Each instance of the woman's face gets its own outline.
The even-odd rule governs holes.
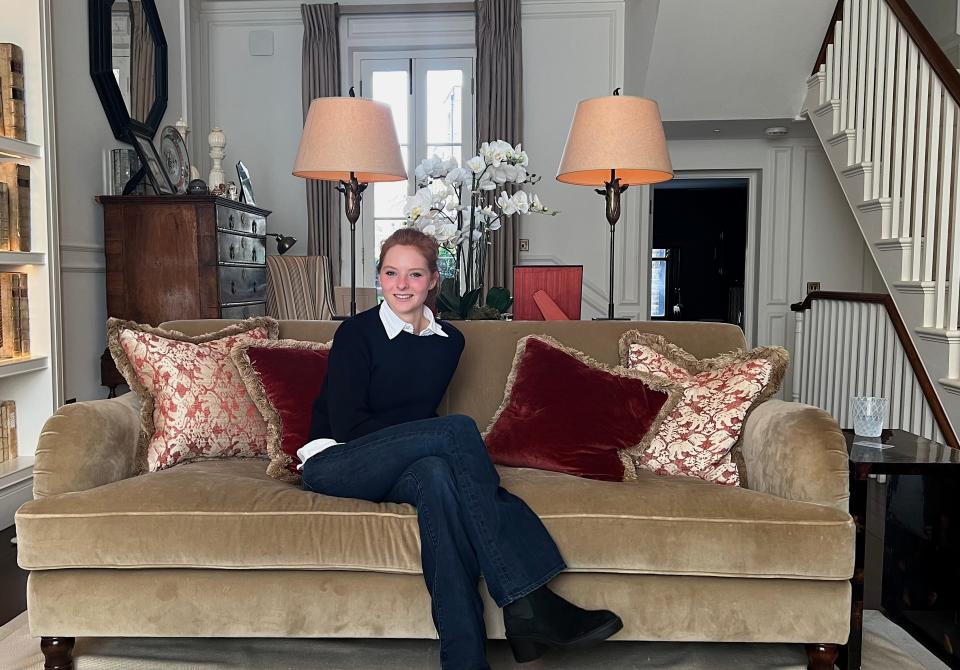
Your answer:
[[[392,310],[403,319],[411,322],[422,314],[422,309],[430,290],[435,287],[439,279],[439,273],[431,273],[426,259],[416,247],[405,245],[395,245],[388,250],[381,263],[380,281],[384,298]]]

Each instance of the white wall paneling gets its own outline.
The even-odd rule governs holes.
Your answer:
[[[559,184],[554,178],[577,103],[583,99],[609,95],[624,84],[624,40],[625,10],[623,2],[575,2],[531,0],[522,3],[524,79],[524,147],[531,157],[531,170],[544,177],[533,189],[547,206],[561,211],[557,217],[526,216],[521,219],[519,236],[530,239],[530,252],[520,252],[520,263],[538,263],[545,257],[553,257],[563,264],[582,264],[584,268],[583,318],[606,314],[609,261],[609,229],[605,219],[603,199],[590,188]],[[641,209],[647,206],[646,189],[632,189],[623,196],[623,211],[616,230],[615,297],[618,315],[636,317],[643,313],[644,290],[647,286],[645,264],[641,259]]]
[[[104,153],[114,148],[128,147],[114,138],[90,77],[86,3],[53,1],[51,5],[51,20],[54,39],[52,65],[53,97],[58,112],[54,129],[57,139],[56,182],[59,207],[60,249],[64,256],[63,272],[68,275],[61,288],[63,334],[64,397],[82,400],[103,397],[108,393],[99,383],[99,358],[105,347],[106,306],[103,249],[102,211],[93,198],[103,191],[102,161]],[[187,25],[187,18],[195,14],[195,0],[157,0],[157,6],[168,47],[168,106],[160,126],[172,125],[189,110],[190,72],[184,68],[190,62],[182,37]],[[187,118],[196,131],[196,119]]]

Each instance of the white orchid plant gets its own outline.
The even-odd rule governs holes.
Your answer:
[[[484,288],[487,249],[491,244],[490,235],[502,227],[505,217],[530,214],[556,215],[557,211],[546,208],[537,195],[519,189],[511,195],[503,188],[508,184],[536,184],[540,177],[527,171],[529,157],[519,144],[515,147],[505,141],[483,142],[478,154],[459,166],[455,158],[442,158],[436,155],[423,161],[416,167],[415,174],[418,189],[415,195],[407,197],[404,209],[405,224],[434,237],[440,245],[454,253],[456,271],[453,278],[444,280],[437,305],[446,313],[455,313],[464,318],[471,314],[488,317],[507,310],[512,302],[508,292],[498,286],[487,291],[487,310],[474,307]],[[494,199],[487,194],[498,191],[499,195]]]

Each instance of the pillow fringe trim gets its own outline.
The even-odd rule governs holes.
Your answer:
[[[135,460],[139,474],[146,474],[149,470],[148,450],[150,442],[156,429],[153,418],[155,405],[153,396],[141,381],[120,342],[120,332],[125,329],[149,334],[181,342],[199,344],[265,327],[268,339],[276,339],[279,331],[279,323],[271,317],[255,317],[229,326],[221,330],[196,336],[188,336],[180,331],[163,329],[147,324],[111,317],[107,321],[107,338],[108,348],[118,369],[132,391],[137,394],[141,401],[140,415],[141,423]]]
[[[602,370],[617,376],[639,380],[653,390],[665,393],[667,397],[660,410],[654,418],[644,436],[638,444],[617,451],[624,468],[624,481],[634,480],[638,477],[632,454],[641,454],[648,448],[663,422],[682,400],[683,394],[682,388],[661,377],[620,366],[611,367],[572,347],[565,345],[549,335],[541,334],[530,334],[519,339],[516,350],[507,379],[503,399],[481,436],[485,440],[493,429],[502,414],[511,402],[514,384],[529,340],[536,339],[567,354],[576,360],[590,367]]]
[[[744,415],[743,426],[755,408],[775,394],[780,388],[790,362],[789,352],[781,346],[763,346],[748,350],[739,349],[710,358],[699,359],[659,334],[647,333],[637,330],[624,332],[618,343],[618,348],[621,365],[628,366],[630,346],[634,344],[646,346],[660,354],[692,375],[715,370],[724,367],[753,360],[764,359],[770,363],[771,369],[768,381]],[[745,430],[740,435],[728,453],[737,466],[742,488],[749,488],[746,460],[742,456],[741,444]]]
[[[291,469],[294,459],[282,449],[283,421],[282,417],[268,397],[260,374],[256,369],[249,357],[248,350],[254,348],[289,349],[324,351],[331,349],[332,341],[323,343],[286,339],[238,345],[230,350],[230,356],[237,368],[241,379],[255,405],[260,412],[267,426],[268,435],[267,450],[270,460],[265,473],[272,478],[297,485],[302,477]]]

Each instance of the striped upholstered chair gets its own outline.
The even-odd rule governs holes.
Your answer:
[[[282,320],[330,320],[333,315],[333,294],[325,256],[303,256],[269,255],[267,259],[268,274],[267,289],[267,315]]]

